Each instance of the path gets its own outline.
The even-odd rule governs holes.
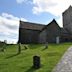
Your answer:
[[[70,47],[65,53],[60,61],[57,65],[53,70],[53,72],[72,72],[72,47]]]

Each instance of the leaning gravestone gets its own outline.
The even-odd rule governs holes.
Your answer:
[[[40,68],[40,57],[38,56],[34,56],[33,59],[33,67],[37,69]]]
[[[21,43],[19,43],[18,46],[18,54],[22,53],[21,52]]]
[[[24,45],[25,50],[28,49],[26,45]]]
[[[4,42],[0,42],[0,51],[4,52],[6,48],[6,43]]]
[[[48,42],[46,42],[45,45],[45,49],[49,48],[48,47]]]

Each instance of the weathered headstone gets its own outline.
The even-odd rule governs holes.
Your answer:
[[[46,42],[45,45],[45,49],[49,48],[48,47],[48,42]]]
[[[24,45],[25,50],[28,49],[26,45]]]
[[[57,36],[56,39],[56,44],[59,44],[60,43],[59,38],[59,36]]]
[[[4,44],[3,48],[5,51],[7,44],[7,40],[4,40]]]
[[[17,44],[19,45],[18,50],[18,54],[22,53],[21,52],[21,43]]]
[[[3,41],[5,42],[1,42],[0,45],[0,51],[4,52],[6,48],[6,40]]]
[[[34,56],[33,59],[33,67],[37,69],[40,68],[40,57],[38,56]]]

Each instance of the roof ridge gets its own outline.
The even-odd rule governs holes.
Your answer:
[[[45,25],[33,23],[20,21],[20,25],[19,28],[22,28],[35,30],[42,30],[42,29]]]
[[[21,22],[32,24],[40,25],[44,25],[46,24],[36,23],[32,22],[22,21],[20,19],[20,23]]]
[[[56,22],[56,24],[60,27],[54,18],[52,21],[45,26],[42,30],[42,31],[48,27],[50,25],[51,25],[52,22]]]

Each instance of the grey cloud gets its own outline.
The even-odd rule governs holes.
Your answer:
[[[17,30],[19,28],[18,25],[14,25],[4,24],[4,26],[12,30]]]

